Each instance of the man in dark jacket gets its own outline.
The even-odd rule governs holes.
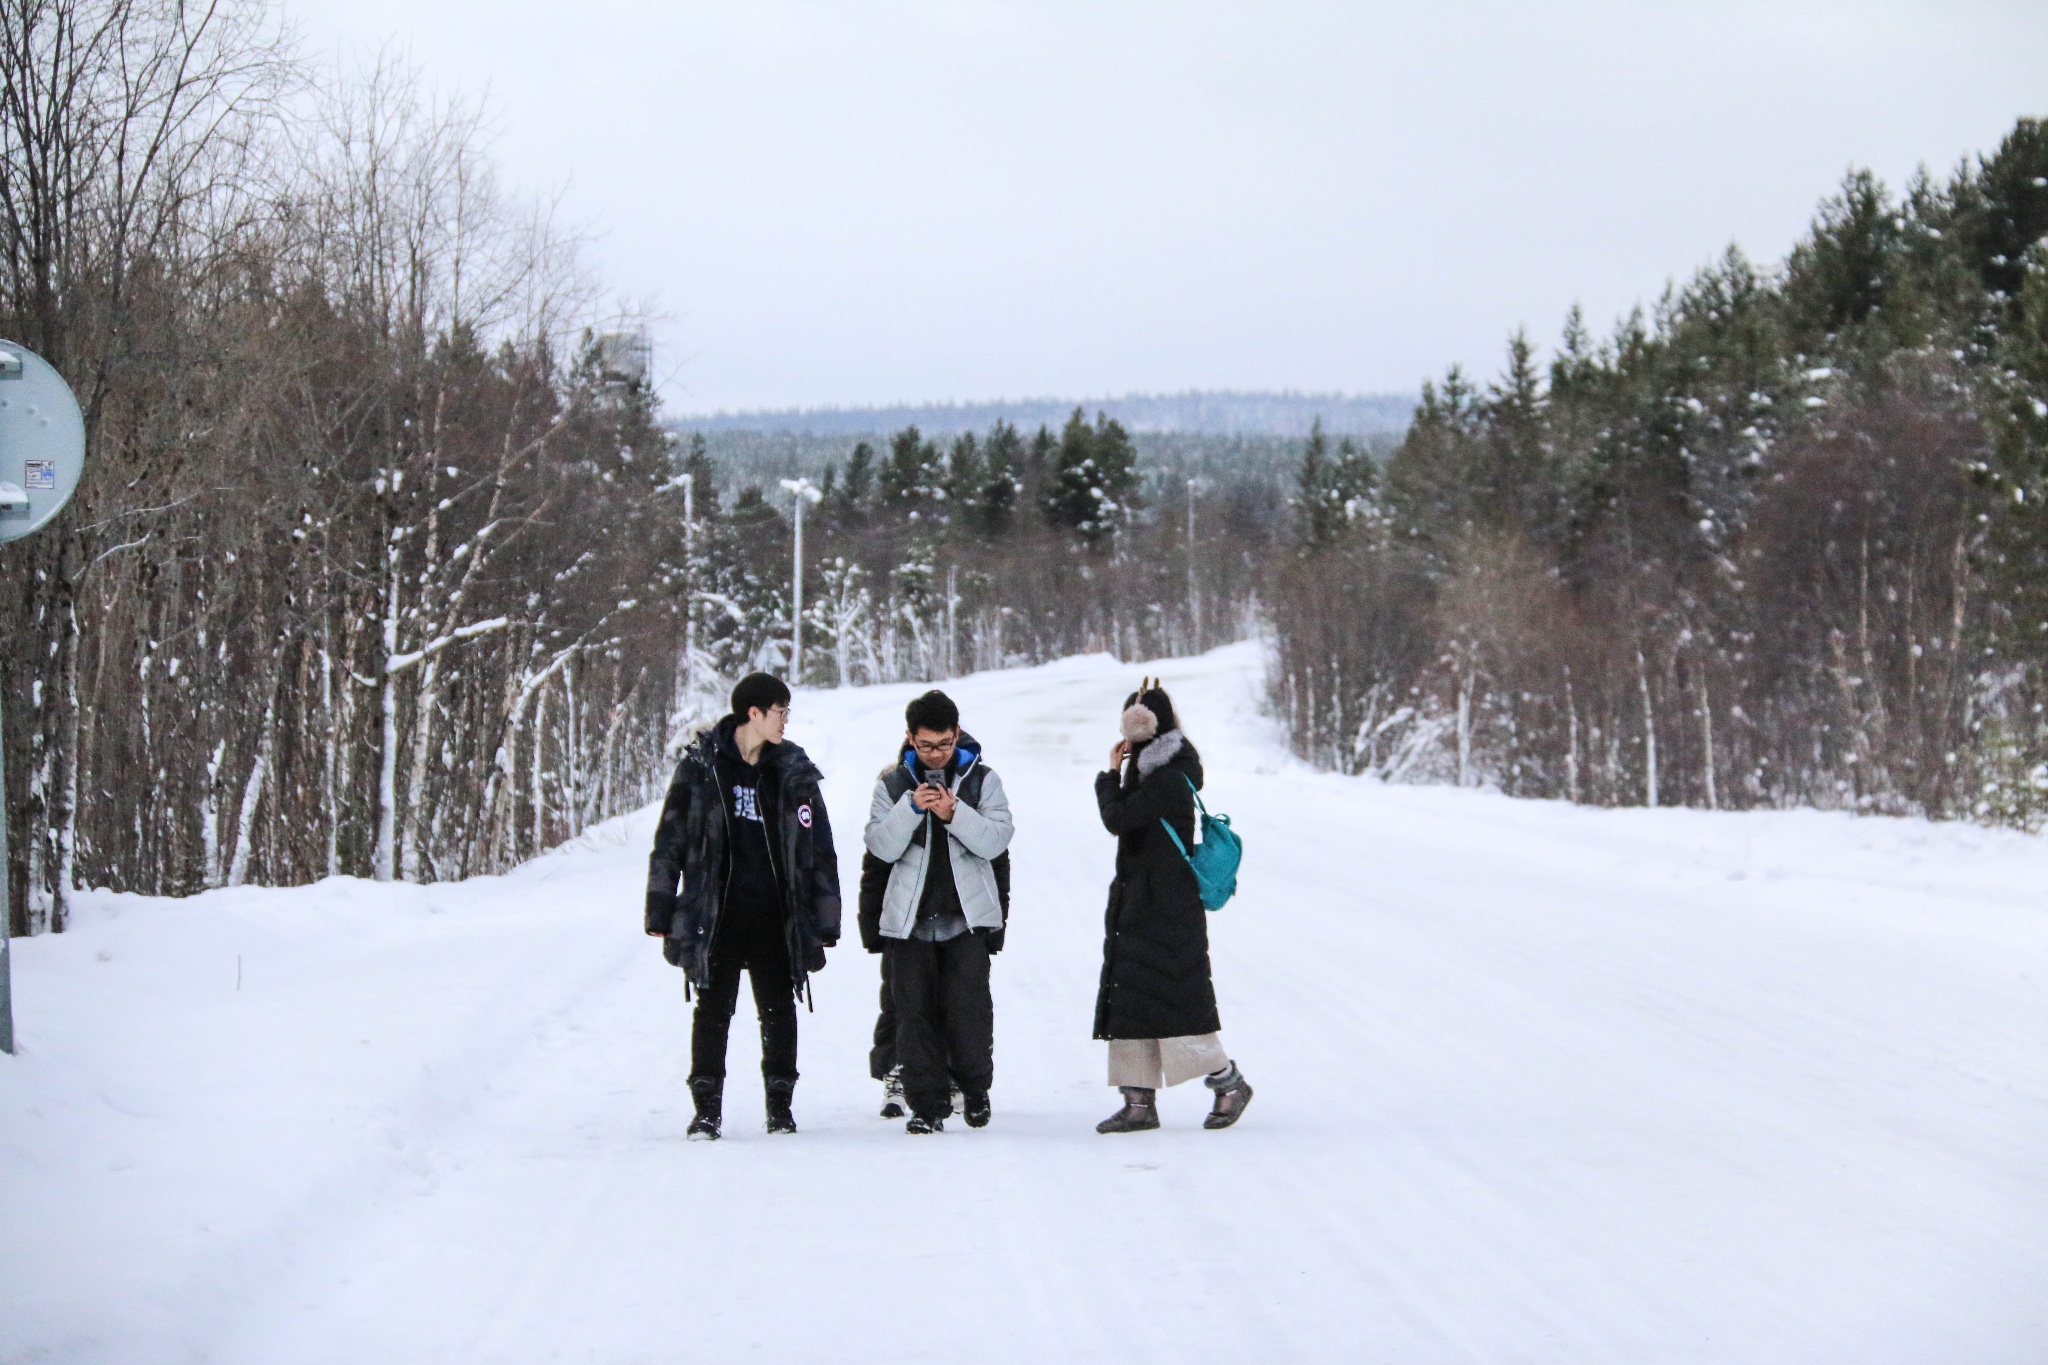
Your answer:
[[[696,993],[689,1083],[696,1111],[687,1136],[716,1139],[720,1133],[727,1039],[743,969],[750,978],[762,1035],[762,1063],[769,1133],[796,1132],[790,1101],[798,1075],[796,1003],[839,935],[840,911],[837,864],[818,770],[801,748],[782,739],[791,701],[788,687],[771,675],[756,672],[741,680],[731,695],[732,713],[698,736],[676,768],[655,836],[645,908],[646,933],[663,937],[664,957],[686,973],[686,989]]]
[[[955,1083],[962,1090],[968,1124],[978,1128],[989,1122],[993,1021],[988,979],[991,938],[1004,928],[1003,898],[994,864],[1007,850],[1013,827],[1001,781],[982,761],[979,746],[960,731],[957,706],[936,689],[914,700],[906,711],[907,732],[902,758],[878,775],[865,835],[868,853],[892,867],[883,886],[877,926],[896,1019],[896,1051],[911,1117],[907,1132],[930,1133],[942,1129]]]

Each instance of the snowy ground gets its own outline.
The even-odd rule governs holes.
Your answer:
[[[1239,646],[1161,668],[1250,852],[1239,899],[1211,921],[1225,1038],[1259,1093],[1238,1129],[1202,1132],[1199,1085],[1164,1094],[1162,1132],[1098,1138],[1091,1125],[1113,1106],[1089,1028],[1110,849],[1088,792],[1135,668],[1090,658],[952,687],[1010,789],[1019,827],[1011,947],[996,963],[998,1074],[992,1127],[915,1140],[879,1118],[864,1064],[877,972],[849,934],[804,1018],[797,1138],[759,1132],[752,1028],[737,1027],[726,1142],[684,1144],[687,1013],[680,980],[638,926],[649,815],[631,816],[507,877],[416,889],[340,880],[305,889],[225,891],[182,902],[91,895],[70,934],[15,944],[21,1056],[0,1061],[0,1362],[542,1362],[1081,1360],[2030,1365],[2048,1358],[2048,844],[1975,828],[1809,814],[1598,811],[1312,774],[1282,757],[1255,708],[1259,655]],[[800,696],[791,732],[825,767],[850,889],[868,783],[888,755],[910,687]]]

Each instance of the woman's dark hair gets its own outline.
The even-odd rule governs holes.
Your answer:
[[[1162,687],[1154,685],[1142,688],[1128,696],[1124,703],[1124,710],[1141,703],[1157,718],[1157,733],[1162,734],[1178,728],[1178,721],[1171,699]]]
[[[920,730],[943,732],[955,730],[959,727],[959,710],[953,700],[942,691],[933,689],[912,700],[905,709],[906,727],[913,733]]]
[[[777,705],[787,705],[792,697],[787,686],[779,679],[765,672],[755,672],[744,677],[735,685],[730,698],[732,712],[743,721],[750,718],[750,709],[757,708],[765,713]]]

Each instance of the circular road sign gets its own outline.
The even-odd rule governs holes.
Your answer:
[[[0,542],[13,541],[41,529],[65,506],[76,488],[85,458],[85,436],[81,411],[69,387],[53,367],[23,345],[0,340]]]

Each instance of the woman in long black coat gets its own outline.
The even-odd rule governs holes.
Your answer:
[[[1253,1092],[1223,1048],[1208,952],[1206,916],[1195,875],[1165,827],[1170,824],[1188,849],[1195,841],[1195,792],[1204,783],[1200,757],[1182,732],[1167,693],[1150,680],[1126,700],[1109,770],[1097,775],[1096,792],[1103,824],[1118,840],[1116,870],[1107,906],[1104,958],[1095,1017],[1095,1037],[1109,1041],[1109,1083],[1120,1088],[1125,1106],[1097,1127],[1103,1133],[1157,1129],[1156,1090],[1203,1075],[1216,1100],[1204,1127],[1221,1129],[1237,1121]]]

